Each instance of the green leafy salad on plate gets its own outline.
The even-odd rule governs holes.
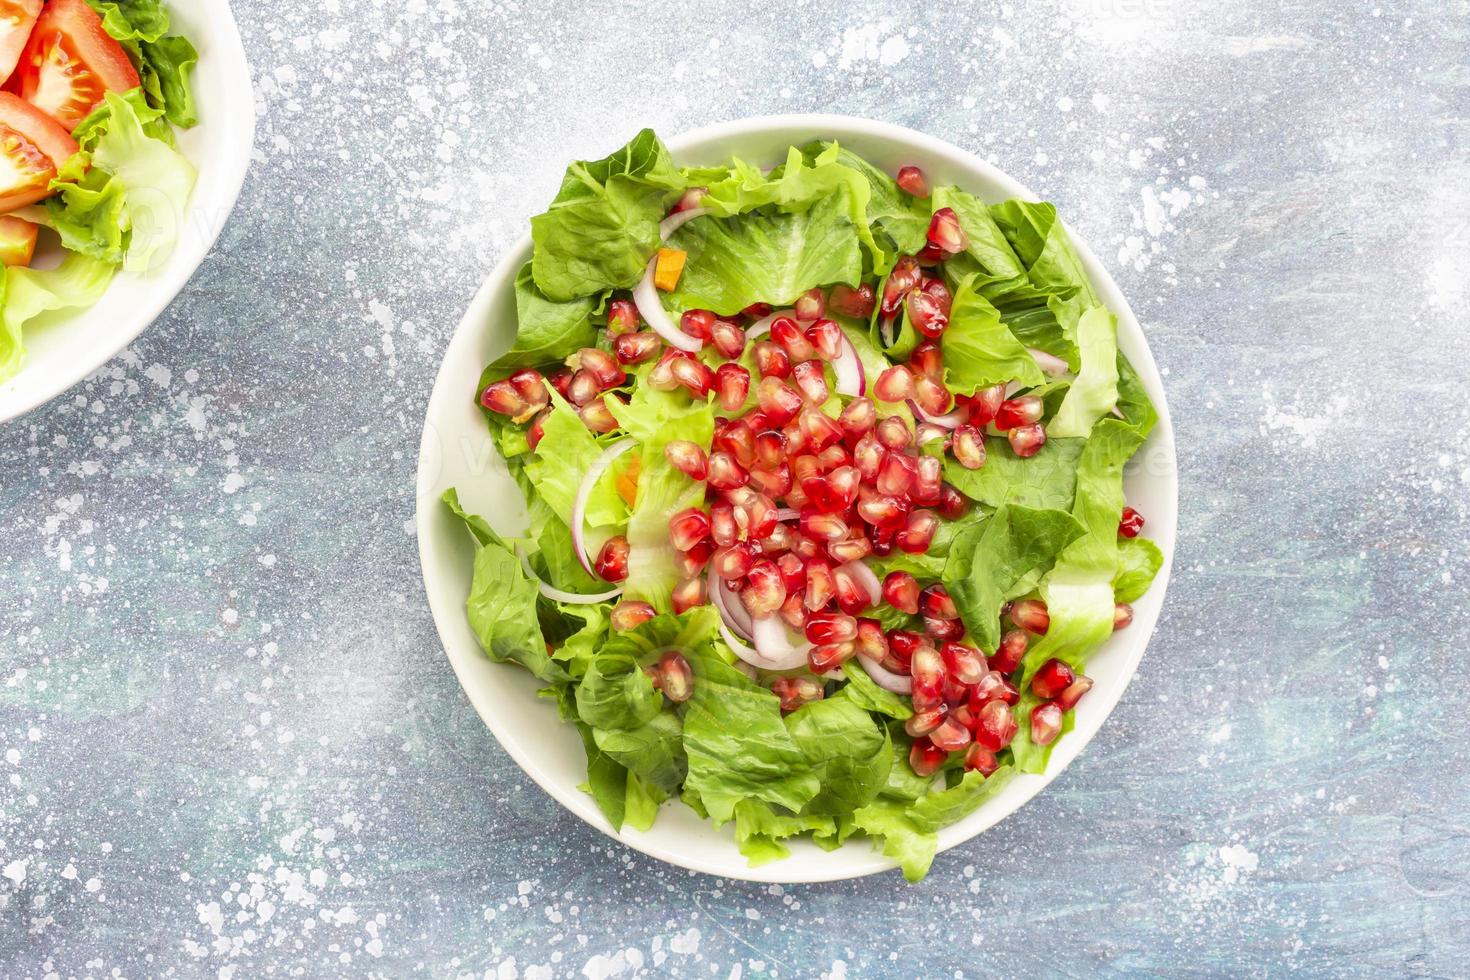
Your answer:
[[[1086,661],[1131,615],[1163,561],[1124,495],[1122,472],[1158,418],[1136,373],[1118,348],[1116,317],[1101,303],[1052,205],[1014,200],[988,204],[957,186],[932,186],[915,166],[889,174],[833,142],[796,146],[770,171],[737,159],[722,167],[680,168],[651,130],[607,158],[570,165],[554,202],[531,221],[534,255],[514,281],[518,326],[514,346],[486,367],[476,392],[489,433],[525,496],[530,527],[513,538],[461,509],[455,489],[444,496],[477,542],[467,616],[487,656],[531,671],[583,739],[591,796],[613,827],[651,828],[662,805],[683,805],[732,832],[753,865],[786,856],[786,839],[803,835],[826,850],[865,836],[916,880],[928,871],[941,828],[970,814],[1017,773],[1039,773],[1091,687]]]

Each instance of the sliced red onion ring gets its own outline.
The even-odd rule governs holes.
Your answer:
[[[764,669],[772,669],[756,651],[734,635],[723,619],[717,625],[722,638],[740,660],[753,667]]]
[[[843,336],[844,352],[831,363],[836,382],[835,386],[837,393],[851,397],[860,397],[866,393],[866,381],[864,368],[854,346],[844,332]]]
[[[707,590],[712,603],[720,614],[723,622],[729,625],[732,630],[744,639],[750,639],[752,622],[749,613],[739,599],[730,592],[723,579],[719,577],[711,566],[707,576]]]
[[[526,575],[537,582],[540,594],[551,600],[567,604],[591,604],[609,601],[621,595],[624,591],[622,586],[600,594],[581,594],[569,592],[553,587],[537,576],[522,546],[517,546],[516,553]]]
[[[757,321],[747,328],[746,333],[747,343],[769,333],[771,325],[776,319],[783,317],[795,317],[795,312],[792,308],[773,312]]]
[[[896,694],[907,695],[912,695],[912,677],[896,674],[865,657],[859,656],[858,660],[874,682],[884,689]]]
[[[892,347],[896,341],[896,336],[894,328],[897,316],[891,316],[882,319],[880,326],[880,334],[885,349]]]
[[[1044,373],[1055,376],[1064,375],[1070,373],[1070,368],[1066,361],[1043,350],[1034,347],[1027,350]]]
[[[633,292],[634,303],[643,319],[672,346],[690,353],[699,352],[704,342],[682,332],[675,324],[663,307],[654,282],[654,273],[657,260],[656,255],[649,263],[643,278]]]
[[[676,231],[686,223],[709,212],[708,207],[696,207],[669,215],[659,224],[660,240],[665,241]]]
[[[908,399],[907,403],[913,413],[923,421],[948,429],[954,429],[965,422],[962,414],[957,411],[942,415],[934,415],[926,411],[913,399]]]
[[[586,545],[584,529],[586,508],[591,492],[602,475],[614,461],[636,445],[636,440],[626,439],[613,444],[597,458],[582,479],[575,498],[571,516],[571,534],[576,555],[583,568],[590,574],[595,575],[590,554]]]
[[[1005,399],[1009,399],[1024,387],[1019,381],[1013,380],[1007,383],[1004,394]]]
[[[847,563],[843,566],[868,591],[872,604],[877,605],[882,599],[882,586],[876,574],[863,561],[855,560]]]
[[[769,670],[791,670],[806,665],[811,644],[803,639],[799,644],[793,644],[785,622],[779,616],[772,615],[753,620],[752,634],[756,649],[765,663],[758,665]]]

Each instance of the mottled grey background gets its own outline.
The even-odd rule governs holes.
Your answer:
[[[343,975],[932,977],[992,974],[1463,974],[1470,959],[1470,765],[1466,752],[1470,321],[1470,7],[1456,2],[1117,0],[1005,4],[620,4],[243,0],[237,3],[261,110],[255,163],[233,222],[188,289],[129,352],[47,408],[0,431],[0,975]],[[668,133],[742,115],[809,110],[865,115],[918,127],[983,155],[1058,203],[1131,296],[1167,377],[1182,465],[1181,540],[1166,614],[1134,684],[1091,749],[1036,801],[984,837],[941,856],[922,886],[887,875],[849,883],[784,888],[710,879],[651,862],[572,819],[519,772],[470,710],[441,653],[423,598],[411,525],[420,420],[442,349],[480,279],[551,193],[568,159],[604,153],[646,123]]]

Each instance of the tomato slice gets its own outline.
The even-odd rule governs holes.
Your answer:
[[[105,31],[100,16],[83,0],[49,0],[40,16],[6,87],[56,120],[70,132],[101,102],[106,91],[125,92],[140,85],[140,78],[123,48]]]
[[[5,266],[28,266],[33,256],[38,236],[39,226],[28,221],[9,215],[0,216],[0,262]]]
[[[43,0],[0,0],[0,78],[9,78],[17,65],[42,8]]]
[[[78,144],[58,122],[12,93],[0,92],[0,214],[40,201],[50,195],[49,184],[59,170],[78,149]]]

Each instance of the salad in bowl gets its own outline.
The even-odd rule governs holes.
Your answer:
[[[1014,199],[989,203],[912,165],[884,170],[835,140],[796,141],[770,170],[736,158],[717,166],[681,167],[651,130],[603,160],[572,163],[550,208],[531,220],[532,255],[514,278],[515,340],[465,391],[521,496],[479,514],[461,504],[462,484],[442,496],[474,544],[465,613],[484,656],[526,671],[583,743],[587,793],[612,828],[651,828],[664,807],[686,807],[732,836],[752,866],[783,858],[798,837],[829,851],[866,837],[913,880],[926,874],[945,828],[965,819],[1022,773],[1041,773],[1093,688],[1087,662],[1131,617],[1166,559],[1124,494],[1124,469],[1160,418],[1139,374],[1119,348],[1118,325],[1051,205]]]

